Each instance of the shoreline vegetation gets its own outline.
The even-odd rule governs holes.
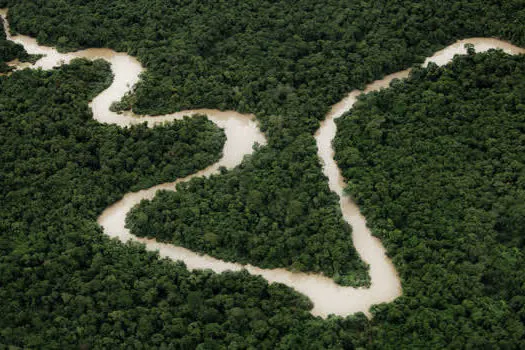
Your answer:
[[[5,74],[10,72],[15,68],[8,63],[17,60],[20,62],[35,63],[42,56],[38,55],[29,55],[25,50],[22,45],[16,44],[6,39],[6,35],[3,29],[0,33],[0,74]],[[4,22],[3,18],[0,18],[0,28],[4,28]]]
[[[310,302],[288,289],[242,273],[216,275],[205,272],[190,273],[156,257],[134,244],[123,246],[105,239],[93,221],[95,216],[111,198],[117,198],[133,186],[132,181],[109,176],[111,185],[101,190],[102,181],[88,169],[75,168],[75,159],[55,165],[64,172],[87,186],[74,189],[77,200],[71,202],[71,193],[54,193],[50,201],[50,189],[59,184],[72,191],[68,181],[61,182],[55,170],[36,167],[47,163],[46,152],[69,153],[91,134],[81,131],[63,145],[56,139],[21,146],[25,155],[23,168],[12,152],[2,152],[4,170],[18,175],[6,178],[1,225],[9,235],[1,237],[2,307],[10,321],[1,326],[1,342],[21,347],[60,347],[86,344],[93,347],[138,346],[220,347],[349,348],[427,347],[431,348],[518,347],[524,342],[523,293],[518,282],[523,280],[520,233],[515,214],[522,211],[509,197],[499,198],[487,217],[481,212],[490,206],[469,210],[458,230],[435,234],[449,238],[471,231],[465,242],[468,261],[454,255],[455,246],[407,242],[401,256],[393,259],[403,278],[413,282],[397,302],[373,307],[373,320],[367,321],[363,314],[325,321],[309,316]],[[0,78],[3,116],[12,115],[11,119],[22,119],[28,126],[26,133],[4,123],[2,130],[24,136],[20,141],[45,139],[46,132],[54,128],[63,134],[66,128],[59,120],[82,115],[82,121],[89,121],[86,90],[95,91],[104,78],[96,74],[109,70],[103,64],[80,61],[51,72],[17,72],[9,78]],[[441,26],[445,42],[460,35],[496,35],[521,43],[519,2],[456,3],[435,8],[436,4],[425,0],[416,6],[408,2],[402,22],[384,21],[395,26],[405,23],[413,41],[421,44],[423,33],[439,23],[417,25],[419,17],[445,21],[448,25]],[[268,95],[258,100],[259,118],[269,137],[267,156],[278,158],[282,148],[303,146],[292,142],[300,135],[307,141],[327,105],[319,102],[320,110],[296,97],[301,94],[284,86],[270,105]],[[54,18],[62,19],[62,26],[55,26],[57,33],[84,26],[87,18],[102,22],[111,29],[115,17],[138,22],[142,17],[130,18],[141,2],[116,7],[97,16],[86,16],[92,9],[90,3],[72,4],[30,10],[25,19],[46,12],[36,23],[26,22],[26,26],[45,25]],[[460,65],[466,72],[447,78],[462,81],[449,87],[464,85],[479,89],[514,89],[519,85],[509,78],[509,68],[514,67],[511,77],[522,75],[519,65],[496,55],[492,63],[501,63],[505,69],[491,71],[487,60],[479,66]],[[395,249],[397,239],[403,239],[403,231],[389,229],[407,224],[401,219],[380,217],[397,210],[391,204],[378,213],[373,201],[387,201],[392,189],[382,187],[382,170],[367,162],[370,178],[360,178],[374,183],[366,214],[372,226],[388,225],[388,232],[377,232],[386,240],[388,249]],[[168,89],[176,101],[183,101],[193,93],[203,98],[192,103],[214,106],[214,95],[206,95],[203,91],[230,91],[221,85],[213,86],[199,80],[202,90],[189,87],[173,91],[172,74],[164,74],[162,86],[151,81],[163,94],[150,94],[153,107]],[[508,157],[512,162],[495,193],[499,195],[523,182],[513,172],[519,171],[521,161]],[[380,12],[371,14],[361,31],[379,30],[377,38],[388,37],[390,32],[372,19],[392,14],[384,8]],[[516,109],[491,111],[507,117],[519,116],[520,88],[513,91],[514,100],[504,100],[508,93],[497,96]],[[406,272],[425,265],[429,259],[419,260],[421,254],[430,259],[453,256],[448,265],[431,264],[423,276]],[[384,134],[383,123],[374,120],[369,130],[364,129],[354,138],[373,138]],[[161,38],[149,37],[142,54],[164,52],[155,42],[164,43],[161,25]],[[341,164],[371,157],[369,151],[343,152]],[[341,66],[330,64],[331,56],[323,52],[317,65],[342,70]],[[42,184],[17,178],[22,170],[46,182]],[[163,23],[153,7],[146,15],[147,23]],[[181,21],[181,30],[206,38],[201,32]],[[323,88],[331,76],[325,75],[311,85]],[[201,62],[197,59],[190,63],[206,70],[214,61]],[[423,221],[419,231],[432,237],[432,229]],[[389,47],[375,47],[372,40],[363,45],[381,53]],[[446,273],[449,278],[443,286],[431,283]],[[440,69],[430,67],[426,76],[431,82]],[[6,91],[28,90],[23,96],[6,96]],[[378,61],[378,75],[393,71]],[[177,65],[160,60],[149,64],[164,67]],[[370,79],[366,74],[356,79],[362,87]],[[452,195],[454,186],[446,183],[444,194]],[[203,46],[203,54],[212,57],[216,52]],[[462,282],[455,277],[466,272],[470,277]],[[96,159],[100,146],[88,148]],[[502,80],[502,85],[493,84],[490,74]],[[401,61],[406,65],[417,60],[405,56]],[[352,179],[350,168],[344,167],[345,177]],[[118,37],[116,31],[107,35],[108,41]],[[394,110],[409,113],[400,105],[394,105]],[[294,8],[299,20],[306,13]],[[35,117],[35,113],[48,119],[41,123]],[[333,12],[335,2],[323,6]],[[310,97],[315,100],[321,90],[315,90]],[[79,10],[73,22],[68,14]],[[320,174],[319,165],[308,165]],[[359,42],[359,35],[345,41]],[[34,4],[22,3],[19,10]],[[190,3],[182,6],[211,6]],[[253,94],[243,98],[254,102]],[[277,83],[287,76],[277,75]],[[375,57],[372,51],[363,58]],[[346,29],[347,23],[335,22]],[[90,201],[87,194],[97,193]],[[296,66],[284,66],[296,72]],[[53,110],[45,104],[53,101]],[[501,155],[505,149],[489,155]],[[248,36],[259,32],[255,27]],[[278,11],[273,15],[289,15]],[[214,69],[221,70],[222,61]]]
[[[338,132],[334,144],[336,159],[349,183],[345,191],[355,199],[370,223],[373,231],[385,244],[403,280],[404,295],[394,304],[378,306],[386,311],[377,323],[386,322],[385,332],[399,335],[403,324],[416,322],[422,318],[429,323],[417,329],[429,336],[453,327],[457,331],[441,345],[460,349],[463,343],[514,348],[523,344],[525,306],[523,302],[525,267],[523,227],[525,175],[525,55],[507,55],[499,49],[477,54],[471,45],[467,55],[459,56],[441,68],[431,62],[428,67],[414,69],[407,80],[393,82],[390,88],[361,96],[353,109],[337,121]],[[514,329],[503,338],[496,337],[490,329]],[[398,343],[401,348],[414,346],[409,340]],[[407,303],[416,303],[412,310],[407,312]]]

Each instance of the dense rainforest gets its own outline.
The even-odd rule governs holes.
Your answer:
[[[0,0],[0,7],[7,6],[13,29],[65,50],[96,46],[109,47],[135,55],[148,68],[135,92],[116,106],[156,114],[193,107],[228,108],[255,113],[270,140],[238,168],[207,180],[197,179],[174,193],[162,193],[163,200],[199,208],[222,208],[210,218],[195,219],[195,211],[163,206],[171,217],[185,219],[169,225],[207,234],[188,244],[226,258],[324,272],[344,284],[367,284],[366,271],[351,246],[350,230],[341,220],[336,197],[330,193],[317,158],[312,133],[327,110],[347,92],[385,74],[404,68],[457,38],[473,36],[496,36],[525,44],[523,1],[334,1],[261,1],[225,2],[148,0],[130,1]],[[385,240],[404,281],[405,296],[393,304],[373,308],[374,319],[369,323],[362,315],[321,321],[308,315],[309,303],[285,288],[269,286],[259,279],[239,274],[188,273],[182,266],[162,261],[136,245],[126,246],[105,240],[94,221],[97,213],[129,189],[137,189],[161,181],[156,163],[170,163],[166,153],[138,172],[132,164],[124,173],[121,164],[107,170],[107,177],[66,162],[65,182],[51,170],[33,169],[32,176],[51,181],[48,187],[12,175],[4,194],[16,193],[23,197],[2,201],[6,237],[2,237],[2,310],[7,310],[0,337],[2,343],[24,347],[70,347],[81,343],[96,347],[115,347],[119,345],[194,348],[234,347],[309,348],[494,347],[517,348],[523,341],[523,316],[518,311],[522,299],[484,290],[485,278],[470,288],[470,279],[454,298],[446,291],[462,282],[458,276],[475,274],[481,266],[459,265],[466,270],[443,283],[442,268],[421,278],[422,260],[398,258],[400,246]],[[80,83],[66,95],[68,84],[62,82],[45,93],[51,96],[36,100],[32,96],[40,87],[27,88],[30,79],[44,81],[49,73],[17,73],[2,81],[1,96],[14,89],[17,103],[0,103],[3,118],[6,104],[10,106],[10,118],[21,119],[28,107],[48,109],[48,119],[64,107],[69,118],[82,115],[87,124],[86,85],[92,84],[102,67],[82,77],[70,73],[71,84]],[[156,200],[143,206],[149,216],[137,219],[137,229],[146,224],[163,230],[162,215],[152,209],[164,205]],[[140,138],[131,134],[116,144],[137,163],[143,153],[133,144]],[[277,253],[266,246],[277,232],[287,237]],[[520,240],[505,232],[499,246],[511,251]],[[366,209],[371,224],[380,236],[381,217]],[[248,242],[251,251],[224,246],[225,237],[236,243]],[[303,249],[316,256],[297,256],[296,239],[302,240]],[[40,149],[28,151],[30,162],[39,162]],[[28,81],[19,85],[8,80],[26,74]],[[49,152],[55,148],[38,143],[29,145]],[[500,273],[501,280],[513,283],[519,279]],[[146,130],[154,146],[160,134]],[[65,156],[73,146],[86,140],[72,138]],[[60,196],[53,181],[62,184],[66,193]],[[13,168],[16,155],[10,153],[11,160],[1,162]],[[443,244],[443,249],[455,254],[456,246]],[[171,163],[175,168],[190,159],[176,160]],[[46,98],[56,104],[67,100],[70,105],[49,105]],[[467,73],[457,77],[469,86]],[[84,196],[70,208],[75,194]],[[171,176],[183,176],[186,172],[168,171]],[[57,76],[70,69],[65,67],[50,75]],[[202,127],[211,133],[210,124],[202,120]],[[487,91],[496,94],[498,86],[488,86]],[[506,260],[493,260],[493,264],[509,264]],[[200,304],[202,313],[189,309]],[[262,231],[271,233],[269,237],[258,237]],[[206,319],[207,312],[219,314]],[[219,232],[230,225],[236,228]]]
[[[216,256],[224,260],[248,263],[261,267],[286,267],[298,271],[321,271],[341,284],[366,285],[369,281],[363,263],[357,260],[350,236],[351,228],[340,223],[338,208],[333,203],[337,203],[337,195],[330,193],[326,194],[326,184],[323,177],[311,169],[316,167],[317,158],[314,145],[307,137],[298,137],[291,147],[284,148],[280,153],[280,158],[274,159],[267,149],[258,149],[258,155],[245,159],[238,169],[205,179],[195,179],[177,186],[177,192],[162,191],[151,201],[143,201],[131,211],[127,218],[127,225],[134,235],[152,237]],[[276,184],[272,172],[275,166],[288,170],[298,175],[292,182]],[[285,177],[278,173],[276,177]]]
[[[442,69],[433,64],[426,69],[415,69],[407,81],[394,81],[389,89],[364,95],[349,113],[338,120],[338,131],[335,141],[336,159],[349,183],[347,191],[358,203],[374,232],[384,243],[401,275],[404,294],[397,302],[382,307],[387,311],[376,319],[377,324],[386,323],[381,331],[389,333],[388,338],[401,339],[411,325],[417,329],[420,337],[425,334],[427,343],[440,347],[460,348],[465,340],[469,346],[496,348],[523,348],[525,344],[525,231],[525,56],[509,56],[499,50],[476,55],[471,49],[469,56],[461,56]],[[400,348],[415,346],[414,339],[403,337]],[[436,334],[446,334],[446,343],[436,341]]]
[[[253,160],[230,175],[216,177],[204,183],[193,182],[187,192],[163,194],[173,203],[179,201],[194,208],[223,208],[212,216],[177,212],[145,216],[135,231],[155,227],[164,240],[173,238],[179,243],[226,259],[256,263],[266,267],[285,267],[297,270],[322,272],[344,285],[368,285],[366,268],[351,245],[351,229],[346,227],[341,217],[337,199],[329,190],[316,155],[312,133],[330,106],[351,90],[383,75],[406,67],[459,37],[496,35],[522,44],[523,36],[521,1],[447,1],[356,1],[331,0],[323,3],[309,0],[295,2],[258,0],[218,2],[188,1],[181,3],[164,0],[83,1],[43,0],[31,2],[0,0],[0,6],[9,7],[10,23],[16,31],[36,37],[40,43],[56,45],[65,51],[83,47],[108,47],[135,55],[147,69],[133,93],[116,106],[140,113],[159,114],[195,107],[221,108],[255,113],[269,139],[268,146],[253,155]],[[159,219],[174,220],[166,226],[171,230],[188,229],[199,236],[182,238],[151,221]],[[233,205],[224,209],[224,198],[231,199]],[[246,200],[248,191],[256,202]],[[300,241],[305,251],[298,254]],[[232,246],[225,245],[228,240],[233,240]]]
[[[217,108],[256,113],[264,121],[263,125],[275,133],[279,127],[286,127],[291,137],[304,130],[313,131],[329,107],[354,88],[415,63],[458,38],[477,36],[495,36],[510,40],[518,45],[525,45],[524,9],[522,0],[457,1],[369,0],[350,1],[342,0],[315,1],[251,0],[240,1],[100,0],[42,0],[30,1],[0,0],[0,7],[9,7],[11,26],[17,31],[37,38],[40,43],[56,45],[63,50],[92,47],[108,47],[136,56],[148,70],[130,101],[135,111],[140,113],[159,114],[198,107]]]
[[[316,347],[324,347],[336,342],[352,344],[351,336],[339,340],[338,332],[309,315],[310,301],[282,285],[268,285],[264,279],[251,276],[244,272],[217,275],[209,271],[189,272],[183,264],[160,259],[137,244],[124,245],[105,236],[95,220],[100,212],[130,189],[138,189],[192,173],[219,159],[224,140],[224,134],[204,117],[195,117],[148,130],[144,124],[125,129],[93,121],[87,101],[110,84],[111,77],[108,64],[102,61],[77,60],[54,71],[24,70],[0,78],[0,204],[0,311],[0,347],[61,349],[78,347],[99,348],[134,347],[195,348],[201,343],[206,348],[219,348],[223,343],[237,349],[250,345],[270,349],[280,344],[293,344],[303,329],[312,328],[314,333],[326,328],[322,338],[316,341]],[[335,323],[361,328],[363,315],[349,320],[339,320]]]
[[[6,40],[6,34],[3,28],[3,20],[0,16],[0,74],[6,73],[11,71],[13,69],[7,63],[16,59],[22,62],[34,62],[40,57],[37,55],[29,55],[24,49],[22,45],[16,44],[10,41]]]

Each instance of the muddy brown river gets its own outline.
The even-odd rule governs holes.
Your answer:
[[[64,54],[58,52],[53,48],[38,45],[35,39],[22,35],[10,36],[7,19],[4,25],[9,40],[22,44],[28,53],[46,55],[33,65],[22,64],[18,69],[26,67],[48,69],[67,63],[75,58],[104,59],[110,63],[114,76],[113,83],[90,103],[94,118],[101,123],[123,126],[146,122],[151,127],[158,124],[180,119],[185,115],[204,114],[218,126],[224,129],[227,138],[223,151],[223,157],[216,163],[203,170],[174,182],[161,184],[145,190],[127,193],[122,199],[105,209],[98,219],[106,234],[122,241],[134,240],[145,244],[146,249],[159,252],[160,256],[183,261],[189,269],[210,269],[217,273],[229,270],[234,271],[246,270],[253,275],[260,275],[270,283],[277,282],[282,283],[309,297],[314,304],[312,314],[323,317],[333,314],[343,316],[361,311],[370,317],[369,308],[375,304],[391,302],[402,294],[401,281],[380,240],[372,235],[359,209],[351,199],[342,193],[346,185],[339,169],[333,158],[334,152],[331,144],[336,132],[335,120],[351,108],[360,94],[388,87],[393,79],[407,77],[410,70],[401,71],[367,85],[364,91],[355,90],[331,108],[315,135],[318,151],[323,167],[323,171],[328,178],[330,189],[338,194],[343,217],[353,228],[352,241],[362,260],[370,266],[371,288],[354,288],[337,285],[333,280],[322,275],[293,272],[283,269],[263,269],[253,266],[227,262],[180,247],[134,236],[125,227],[125,218],[130,209],[144,199],[152,199],[158,190],[173,190],[176,183],[183,182],[195,177],[206,177],[218,172],[219,167],[233,168],[239,164],[245,155],[252,153],[254,143],[265,144],[267,140],[259,129],[254,116],[235,112],[206,109],[190,110],[159,116],[136,115],[130,112],[120,114],[109,111],[111,103],[118,101],[137,83],[143,68],[134,57],[108,49],[90,49]],[[507,42],[491,38],[471,38],[456,42],[428,58],[425,63],[432,61],[440,65],[446,64],[457,54],[465,54],[464,43],[474,44],[477,52],[498,48],[510,54],[525,53],[525,49],[517,47]],[[5,20],[8,10],[2,9],[0,14]]]

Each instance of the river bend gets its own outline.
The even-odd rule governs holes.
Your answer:
[[[108,49],[90,49],[64,54],[58,52],[53,48],[38,45],[35,39],[23,35],[11,36],[6,18],[7,9],[0,10],[8,40],[21,44],[29,54],[46,55],[33,64],[17,64],[17,69],[26,67],[48,69],[70,62],[73,58],[104,59],[110,63],[114,78],[111,86],[96,96],[90,104],[94,118],[101,123],[125,126],[146,122],[149,127],[166,122],[178,120],[187,115],[204,114],[219,127],[224,129],[227,139],[224,146],[222,158],[216,163],[198,172],[170,183],[164,183],[141,191],[126,193],[123,198],[104,210],[97,221],[103,228],[105,234],[125,242],[131,240],[145,244],[147,250],[158,251],[160,256],[183,261],[189,269],[210,269],[217,273],[229,270],[234,271],[246,270],[253,275],[260,275],[270,283],[276,282],[284,284],[309,297],[313,304],[312,315],[326,317],[331,314],[344,316],[359,312],[370,316],[369,310],[372,305],[391,302],[402,294],[401,281],[380,240],[372,235],[366,224],[366,220],[360,213],[359,209],[351,199],[342,193],[346,185],[333,156],[332,141],[336,133],[335,120],[351,108],[360,94],[388,87],[392,79],[408,77],[410,69],[389,75],[366,86],[365,91],[353,90],[341,101],[333,106],[316,132],[315,136],[324,174],[328,177],[330,189],[338,195],[343,217],[353,228],[353,243],[362,260],[370,266],[371,288],[356,288],[337,285],[333,280],[319,274],[310,274],[279,269],[262,269],[255,266],[226,262],[207,255],[201,255],[185,248],[134,236],[125,227],[125,218],[130,209],[144,199],[152,199],[158,190],[175,190],[175,184],[196,177],[209,176],[217,172],[220,167],[232,168],[240,164],[245,155],[252,153],[254,143],[265,144],[266,139],[258,127],[254,115],[208,109],[189,110],[161,116],[136,115],[130,112],[120,114],[109,111],[111,103],[118,101],[137,83],[143,68],[134,57]],[[459,41],[434,54],[425,61],[425,65],[431,61],[441,65],[448,63],[454,55],[465,53],[464,43],[474,44],[477,52],[498,48],[510,54],[525,53],[525,50],[500,40],[489,38],[472,38]]]

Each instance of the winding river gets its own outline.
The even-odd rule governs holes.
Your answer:
[[[353,242],[361,259],[370,266],[371,288],[356,288],[339,286],[333,280],[321,275],[292,272],[285,269],[263,269],[253,266],[227,262],[180,247],[134,236],[125,227],[125,218],[130,209],[144,199],[153,199],[158,189],[173,190],[176,183],[187,181],[192,178],[206,176],[217,173],[220,166],[232,168],[240,164],[244,156],[251,153],[255,143],[265,144],[266,140],[258,127],[254,116],[235,112],[205,109],[189,110],[161,116],[139,116],[130,112],[119,114],[109,111],[112,101],[119,101],[138,81],[143,68],[136,59],[126,54],[107,49],[89,49],[65,54],[59,53],[53,48],[38,45],[35,39],[23,35],[11,36],[6,18],[7,10],[3,9],[0,14],[3,18],[8,39],[23,45],[28,53],[46,55],[33,65],[23,64],[16,68],[27,67],[49,69],[67,63],[75,58],[104,59],[110,63],[114,76],[111,86],[95,97],[90,104],[95,119],[99,122],[124,126],[146,122],[151,127],[158,124],[180,119],[185,115],[204,114],[219,127],[224,129],[227,138],[223,151],[223,157],[216,163],[203,170],[174,182],[161,184],[145,190],[128,193],[120,200],[104,210],[98,219],[106,234],[122,241],[134,240],[145,244],[146,249],[159,252],[160,256],[183,261],[189,269],[210,269],[218,273],[229,270],[238,271],[244,269],[254,275],[260,275],[270,283],[277,282],[285,284],[310,298],[314,305],[312,314],[323,317],[333,314],[343,316],[361,311],[370,317],[369,308],[375,304],[391,302],[402,294],[401,281],[380,240],[372,235],[366,224],[366,220],[360,213],[359,209],[348,196],[343,195],[345,182],[333,157],[332,141],[336,133],[335,120],[351,108],[360,94],[388,87],[393,78],[406,78],[411,70],[401,71],[369,84],[364,91],[354,90],[341,101],[332,107],[315,135],[319,156],[323,165],[323,171],[328,178],[330,189],[339,195],[341,209],[344,218],[353,228]],[[440,65],[446,64],[457,54],[465,53],[464,43],[474,44],[477,52],[498,48],[510,54],[525,53],[525,50],[500,40],[489,38],[473,38],[459,41],[436,53],[424,63],[432,61]]]

